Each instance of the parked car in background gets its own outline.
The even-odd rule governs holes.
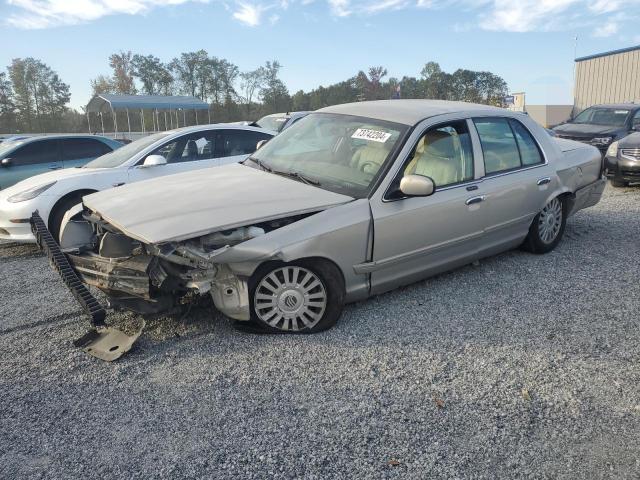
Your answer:
[[[250,125],[259,127],[277,132],[281,132],[309,114],[311,112],[303,111],[296,112],[278,113],[265,116]]]
[[[7,139],[0,146],[0,190],[4,190],[22,180],[47,171],[81,166],[94,159],[121,147],[121,143],[105,137],[90,135],[50,135],[46,136],[16,137]]]
[[[628,104],[620,104],[598,105],[587,108],[568,122],[557,126],[553,129],[558,137],[588,143],[598,148],[604,156],[610,144],[621,139],[636,130],[640,130],[640,104],[630,103]]]
[[[0,239],[27,242],[35,242],[28,223],[32,213],[37,210],[57,238],[64,214],[71,207],[79,203],[84,195],[134,182],[185,171],[206,168],[240,161],[255,150],[258,142],[270,139],[274,134],[258,128],[219,124],[188,127],[159,133],[144,137],[86,164],[83,168],[67,169],[35,176],[0,192]],[[189,197],[193,192],[173,190],[164,194]],[[137,206],[133,204],[126,207],[135,210]]]
[[[632,182],[640,182],[640,133],[633,133],[620,140],[612,143],[607,151],[605,159],[605,172],[614,187],[626,187]]]
[[[112,305],[140,312],[160,312],[203,295],[211,295],[217,308],[231,318],[268,331],[318,332],[336,323],[345,302],[356,301],[521,245],[535,253],[549,253],[561,241],[568,216],[599,201],[606,182],[601,175],[601,156],[595,147],[550,137],[543,128],[527,116],[492,107],[459,102],[419,100],[392,100],[339,105],[318,110],[278,135],[242,163],[200,172],[190,172],[85,196],[75,216],[63,227],[61,247],[84,282],[102,289]]]

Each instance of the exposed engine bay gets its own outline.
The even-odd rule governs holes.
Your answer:
[[[67,213],[61,229],[60,248],[64,252],[80,278],[86,284],[97,287],[107,295],[111,307],[128,309],[141,314],[150,314],[168,312],[194,301],[204,295],[210,295],[216,307],[224,314],[236,320],[250,320],[248,278],[236,275],[226,264],[217,262],[217,258],[234,246],[306,218],[316,212],[301,214],[267,221],[223,231],[212,232],[189,240],[156,244],[146,244],[123,234],[95,213],[79,206]]]

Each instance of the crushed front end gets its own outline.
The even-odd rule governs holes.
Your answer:
[[[231,265],[220,260],[233,246],[257,237],[311,215],[306,213],[221,231],[212,232],[188,240],[150,244],[134,239],[120,231],[95,212],[79,206],[69,212],[63,221],[59,246],[53,242],[59,250],[55,257],[62,256],[80,282],[100,289],[106,296],[110,308],[128,310],[141,314],[175,313],[188,304],[196,302],[203,297],[210,296],[217,309],[230,318],[243,321],[250,320],[248,273],[242,274]],[[51,237],[43,223],[46,234]]]

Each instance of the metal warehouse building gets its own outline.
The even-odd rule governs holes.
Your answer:
[[[583,57],[575,59],[575,77],[574,114],[594,104],[640,102],[640,45],[637,46]]]

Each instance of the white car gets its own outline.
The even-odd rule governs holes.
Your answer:
[[[259,142],[271,139],[276,133],[260,128],[227,124],[218,124],[189,127],[154,134],[131,143],[113,152],[100,157],[82,167],[55,171],[31,177],[0,192],[0,239],[34,244],[35,239],[31,231],[29,220],[33,212],[37,210],[57,239],[64,215],[70,208],[79,203],[84,195],[126,184],[181,172],[239,162],[255,151]]]

